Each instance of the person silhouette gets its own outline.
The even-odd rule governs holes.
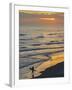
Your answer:
[[[35,70],[33,65],[30,69],[32,72],[32,78],[34,78],[34,72]]]

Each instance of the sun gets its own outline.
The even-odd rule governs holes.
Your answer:
[[[54,18],[39,18],[42,20],[54,21],[56,19]]]

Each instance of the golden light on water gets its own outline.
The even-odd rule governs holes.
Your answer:
[[[54,55],[52,57],[52,61],[49,61],[45,62],[38,67],[37,68],[36,70],[39,72],[46,70],[45,69],[55,65],[64,61],[64,54],[60,54],[56,56],[57,55]]]
[[[39,18],[42,20],[47,20],[54,21],[56,19],[54,18]]]
[[[47,38],[49,36],[45,33],[43,34],[44,38]]]

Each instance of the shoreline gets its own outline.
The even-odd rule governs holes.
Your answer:
[[[40,72],[47,70],[46,69],[51,67],[54,66],[59,63],[64,62],[64,53],[61,53],[57,55],[58,54],[56,54],[52,56],[52,60],[47,61],[42,64],[36,68],[36,72],[40,75],[42,74]],[[37,77],[36,74],[35,77]]]
[[[41,64],[37,68],[35,68],[35,72],[34,72],[34,78],[41,78],[42,76],[39,75],[42,75],[45,72],[45,74],[44,77],[49,77],[45,75],[48,75],[48,73],[47,73],[48,71],[46,71],[48,69],[56,66],[56,65],[61,63],[64,62],[64,53],[58,53],[58,54],[54,54],[53,56],[51,56],[51,58],[52,60],[46,61]],[[25,71],[24,68],[23,69],[21,69],[21,74],[22,76],[20,77],[20,79],[32,79],[32,72],[30,71],[28,73],[25,74],[24,72]],[[64,76],[61,74],[61,76],[59,77]],[[54,74],[53,75],[54,75]],[[50,76],[49,76],[50,77]]]
[[[64,77],[64,62],[63,62],[56,64],[56,65],[46,69],[46,70],[41,72],[41,75],[40,75],[34,78],[51,78],[55,77],[53,78],[60,77]]]

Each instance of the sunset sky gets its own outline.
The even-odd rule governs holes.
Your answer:
[[[62,13],[58,12],[49,12],[43,11],[45,12],[41,11],[43,12],[39,11],[41,12],[37,11],[28,11],[20,10],[19,13],[20,13],[19,16],[20,17],[19,21],[20,27],[21,25],[21,30],[22,32],[26,30],[27,31],[28,30],[32,31],[36,30],[36,31],[41,29],[42,31],[42,29],[45,30],[55,30],[53,29],[58,30],[56,29],[61,30],[64,28],[64,13],[60,12]]]
[[[56,12],[58,13],[53,12],[55,13],[51,12],[53,13],[48,12],[45,14],[43,14],[44,13],[46,12],[42,12],[42,14],[41,13],[37,12],[38,13],[30,13],[26,11],[25,13],[25,11],[23,12],[20,11],[20,13],[23,13],[23,16],[21,20],[20,18],[20,23],[29,24],[30,24],[30,25],[34,23],[35,24],[43,24],[47,25],[45,24],[50,25],[48,24],[54,25],[58,25],[56,24],[61,25],[63,24],[63,20],[64,18],[63,15],[65,14],[58,12],[60,13]],[[31,10],[31,12],[32,12],[32,11]],[[33,10],[33,12],[34,12],[34,11]],[[49,13],[49,14],[48,15],[48,13]]]

